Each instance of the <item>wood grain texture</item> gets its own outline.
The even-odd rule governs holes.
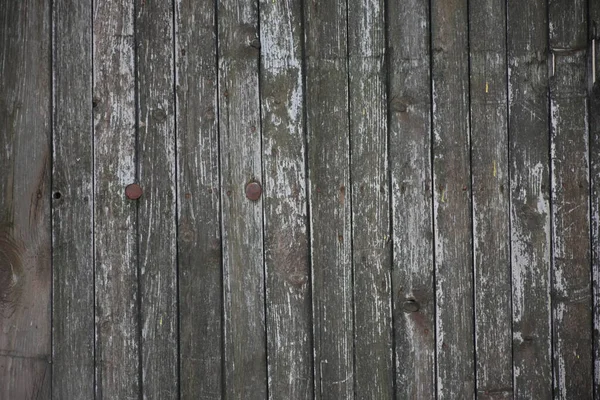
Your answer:
[[[51,87],[50,2],[45,1],[0,2],[0,306],[0,398],[12,399],[49,398],[51,394],[51,291],[50,172]]]
[[[549,2],[549,41],[553,63],[550,82],[552,210],[552,310],[554,399],[592,398],[593,380],[591,298],[589,188],[589,134],[588,127],[586,79],[588,38],[587,31],[587,3],[583,1],[558,1]]]
[[[510,249],[509,185],[506,56],[506,5],[504,1],[487,0],[480,2],[471,2],[469,7],[470,45],[470,102],[473,215],[476,366],[476,380],[479,399],[512,399],[512,331]]]
[[[393,279],[395,359],[395,392],[397,399],[435,399],[435,313],[432,206],[431,131],[430,30],[429,1],[414,0],[404,2],[389,2],[388,7],[387,27],[389,50],[389,140],[393,234]]]
[[[137,7],[135,24],[138,109],[137,113],[138,139],[138,178],[145,194],[139,199],[138,224],[140,312],[142,380],[143,397],[150,399],[174,399],[179,397],[178,376],[178,336],[176,222],[175,132],[174,77],[174,32],[173,5],[171,1],[152,2],[139,2]]]
[[[260,4],[261,88],[264,188],[265,193],[264,202],[267,335],[269,398],[309,399],[313,397],[313,368],[310,283],[310,270],[307,207],[303,72],[302,68],[303,46],[302,11],[300,2],[288,0],[278,1],[262,0]]]
[[[222,291],[220,213],[219,153],[217,109],[217,78],[215,5],[213,1],[202,2],[186,0],[178,0],[175,5],[176,27],[176,81],[177,111],[176,124],[178,172],[177,177],[179,278],[180,364],[181,399],[219,399],[222,395]]]
[[[251,0],[239,1],[225,0],[218,4],[219,92],[220,162],[221,179],[224,291],[225,397],[230,398],[242,398],[263,399],[267,397],[267,373],[264,290],[263,223],[263,200],[251,201],[245,197],[245,185],[253,180],[263,184],[261,165],[261,138],[259,90],[259,42],[257,1]]]
[[[352,227],[352,249],[354,301],[354,375],[355,385],[354,394],[356,398],[393,398],[393,390],[392,336],[391,273],[391,244],[387,147],[388,142],[385,55],[385,25],[384,2],[379,0],[370,0],[366,2],[348,2],[348,49],[351,165]]]
[[[551,352],[550,271],[549,141],[547,74],[547,13],[546,2],[542,0],[517,1],[509,0],[507,4],[507,47],[509,110],[509,158],[511,225],[512,302],[513,306],[513,375],[514,395],[515,399],[552,398]]]
[[[94,215],[96,307],[96,398],[137,399],[142,393],[139,370],[140,350],[138,279],[138,236],[137,202],[125,198],[125,187],[136,180],[136,114],[134,28],[134,3],[124,0],[105,2],[94,2],[93,23],[93,49],[94,71],[93,95],[96,106],[94,110],[94,182],[95,210]]]
[[[53,248],[53,352],[52,397],[58,399],[89,399],[94,397],[94,262],[93,215],[94,193],[93,184],[92,67],[92,1],[83,1],[60,0],[53,3],[53,135],[52,191],[55,195],[52,212]]]
[[[592,73],[588,74],[588,92],[589,100],[588,104],[590,139],[590,190],[591,212],[591,229],[592,245],[591,252],[592,260],[593,310],[593,360],[594,364],[593,393],[595,399],[600,399],[600,43],[599,39],[600,25],[600,2],[589,1],[588,6],[588,36],[590,40],[595,39],[595,52],[589,51],[590,68],[593,67],[592,58],[595,54],[596,78],[594,83]]]
[[[433,123],[434,227],[435,246],[437,387],[438,399],[466,399],[475,397],[474,367],[473,286],[471,213],[469,111],[468,19],[467,2],[462,0],[443,1],[431,3],[432,33],[432,87]]]
[[[350,176],[349,153],[348,89],[346,1],[328,0],[318,2],[312,1],[304,3],[306,64],[306,90],[311,246],[311,258],[313,290],[313,309],[315,398],[320,399],[352,398],[354,393],[353,330],[353,296]]]

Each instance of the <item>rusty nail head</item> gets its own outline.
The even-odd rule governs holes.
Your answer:
[[[246,195],[247,198],[252,201],[257,201],[260,197],[262,193],[262,189],[261,185],[257,182],[254,181],[247,184],[245,189]]]
[[[143,192],[141,187],[137,184],[134,184],[136,183],[128,185],[125,189],[125,193],[128,199],[135,200],[139,199],[142,195]]]

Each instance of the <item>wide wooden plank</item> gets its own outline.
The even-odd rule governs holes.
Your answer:
[[[385,24],[384,3],[380,0],[370,0],[366,2],[352,1],[348,3],[348,50],[351,163],[352,227],[352,254],[354,298],[358,300],[354,304],[354,361],[355,398],[393,398],[393,391],[392,335],[391,300],[391,234],[390,229],[389,186],[387,169],[388,159],[387,110],[385,56]]]
[[[591,204],[592,270],[593,300],[593,360],[594,366],[593,391],[595,399],[600,399],[600,43],[599,39],[600,19],[600,2],[589,1],[588,6],[589,14],[588,37],[595,50],[589,52],[590,73],[588,73],[588,88],[589,102],[588,104],[590,137],[590,200]],[[595,56],[595,82],[593,72],[594,62],[591,58]]]
[[[552,63],[550,86],[552,202],[552,314],[554,399],[592,398],[593,381],[591,299],[589,191],[589,148],[586,81],[588,40],[587,29],[587,2],[582,0],[572,1],[558,0],[549,3],[550,44]]]
[[[219,162],[218,124],[217,117],[217,77],[215,5],[213,1],[202,2],[187,0],[177,0],[175,4],[176,30],[176,125],[178,173],[177,178],[179,287],[180,349],[181,399],[195,399],[200,398],[219,399],[222,394],[222,295]]]
[[[429,1],[412,0],[404,2],[389,2],[388,7],[387,27],[389,51],[388,71],[389,81],[389,164],[391,179],[393,266],[393,303],[395,371],[396,397],[400,399],[435,399],[435,315],[432,207],[430,43]]]
[[[174,72],[174,32],[173,5],[171,1],[149,1],[138,3],[135,22],[138,111],[136,115],[138,128],[138,179],[145,193],[139,200],[138,228],[141,349],[141,365],[143,398],[174,399],[179,397],[178,376],[178,342],[176,233],[175,139]]]
[[[257,0],[236,1],[224,0],[218,6],[219,92],[219,109],[223,252],[225,392],[226,398],[240,398],[263,399],[267,397],[267,378],[263,254],[263,200],[251,201],[245,196],[245,187],[249,182],[263,184],[261,162],[262,155],[259,92],[259,42]]]
[[[432,81],[433,127],[434,222],[436,305],[437,399],[462,399],[473,398],[475,394],[474,370],[473,315],[473,292],[471,198],[469,120],[468,20],[467,1],[461,0],[435,1],[431,4],[432,44]]]
[[[506,5],[504,0],[486,0],[479,2],[471,2],[469,7],[470,41],[470,102],[473,215],[476,366],[476,385],[479,399],[512,399],[512,331],[510,249],[510,222],[509,205],[507,93],[506,64]]]
[[[547,74],[547,9],[545,0],[509,0],[507,4],[507,49],[509,108],[509,153],[512,287],[513,321],[513,373],[514,397],[518,399],[547,398],[552,397],[550,302],[550,234],[549,177],[549,140]]]
[[[57,399],[89,399],[94,397],[94,276],[93,231],[94,190],[93,185],[92,65],[92,1],[56,0],[53,6],[53,108],[53,150],[52,189],[58,199],[54,199],[52,212],[53,240],[53,353],[52,396]]]
[[[261,88],[264,188],[267,195],[264,200],[265,242],[266,305],[269,399],[313,399],[313,359],[311,341],[312,337],[308,232],[304,124],[304,95],[302,66],[303,48],[302,10],[300,2],[262,0],[260,4]]]
[[[412,0],[404,2],[389,2],[387,24],[389,52],[389,142],[393,236],[393,287],[394,307],[393,311],[396,397],[400,399],[435,399],[435,315],[432,206],[431,129],[430,33],[429,1]]]
[[[327,0],[318,2],[306,2],[304,10],[306,62],[306,90],[311,248],[314,349],[315,395],[317,399],[330,399],[351,398],[354,392],[352,251],[349,149],[347,39],[347,1]]]
[[[96,337],[96,398],[137,398],[141,395],[140,356],[139,302],[138,289],[137,202],[125,197],[125,187],[136,180],[136,105],[134,59],[134,9],[132,1],[115,0],[108,2],[94,2],[93,23],[93,46],[94,74],[93,93],[94,115],[94,206]]]
[[[51,293],[50,172],[51,86],[50,1],[24,1],[15,2],[0,2],[0,9],[0,396],[5,399],[49,398],[51,394]]]

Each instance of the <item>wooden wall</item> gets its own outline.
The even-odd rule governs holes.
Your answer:
[[[0,2],[0,399],[509,399],[600,399],[600,47],[600,1],[580,0],[8,0]],[[124,191],[133,182],[144,191],[139,200]],[[259,184],[262,194],[247,191]]]

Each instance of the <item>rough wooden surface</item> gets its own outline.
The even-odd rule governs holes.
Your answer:
[[[253,181],[263,184],[261,162],[262,149],[259,92],[259,52],[260,48],[257,4],[255,0],[238,1],[226,0],[219,3],[218,12],[219,66],[219,115],[223,250],[224,320],[225,394],[227,398],[243,398],[262,399],[267,397],[267,370],[264,298],[263,222],[263,197],[254,202],[246,198],[245,185]]]
[[[388,147],[385,54],[385,25],[384,2],[380,0],[370,0],[366,2],[348,2],[348,47],[351,166],[353,279],[354,283],[354,377],[355,383],[354,394],[355,398],[393,398],[392,334],[391,273],[391,244],[388,169]]]
[[[141,348],[141,365],[143,397],[151,399],[174,399],[179,397],[178,376],[178,332],[176,234],[175,133],[174,84],[173,5],[171,1],[141,1],[136,5],[135,35],[136,39],[137,123],[138,140],[137,149],[138,180],[144,192],[139,201],[138,222],[138,246]]]
[[[51,123],[51,88],[50,1],[45,1],[0,2],[0,391],[0,398],[7,399],[49,398],[51,394],[51,330],[50,297],[51,285],[50,186],[51,158],[50,135]]]
[[[313,309],[315,398],[320,399],[335,399],[352,397],[354,392],[353,321],[353,287],[351,238],[351,201],[349,154],[348,87],[346,2],[337,0],[305,2],[304,13],[306,53],[306,90],[311,250],[313,293]]]
[[[435,399],[435,311],[432,206],[431,131],[430,33],[429,2],[421,0],[388,3],[387,27],[389,59],[388,63],[389,139],[393,234],[393,303],[395,354],[395,378],[396,397],[400,399]]]
[[[473,286],[472,253],[469,112],[468,17],[467,2],[462,0],[435,1],[431,4],[432,32],[432,87],[433,125],[434,225],[436,298],[436,343],[437,395],[438,399],[474,398],[475,384],[473,375],[474,367]]]
[[[507,51],[509,106],[509,164],[510,186],[511,229],[512,302],[513,308],[513,373],[514,397],[518,399],[541,398],[552,398],[551,353],[550,270],[549,138],[547,76],[547,15],[546,2],[542,0],[517,1],[509,0],[507,4]]]
[[[593,398],[592,387],[593,383],[591,297],[589,191],[589,164],[587,99],[586,80],[588,42],[587,27],[587,4],[584,0],[572,1],[554,1],[549,4],[549,44],[553,59],[550,84],[552,211],[552,305],[554,397],[558,399]]]
[[[52,63],[53,81],[53,150],[52,191],[54,195],[52,213],[53,249],[52,253],[53,271],[53,353],[52,396],[56,399],[89,399],[94,397],[94,307],[93,208],[94,200],[93,177],[92,74],[92,1],[54,1],[53,10],[53,59]]]
[[[311,340],[312,335],[311,318],[309,239],[308,231],[304,125],[304,94],[302,65],[303,49],[302,10],[300,2],[288,0],[277,1],[261,0],[260,5],[261,83],[261,108],[262,112],[264,191],[264,221],[266,285],[266,307],[269,398],[310,399],[313,395],[313,370]]]
[[[471,2],[469,7],[470,67],[470,102],[473,215],[476,370],[476,382],[479,399],[512,399],[512,360],[510,240],[507,107],[506,54],[506,6],[504,1],[487,0],[480,2]]]
[[[213,1],[178,0],[175,4],[176,38],[175,44],[177,113],[176,126],[178,168],[177,173],[179,300],[180,335],[180,390],[182,399],[219,399],[222,395],[222,309],[220,203],[217,85],[216,34],[215,5]]]
[[[595,63],[596,69],[596,81],[593,83],[593,73],[588,73],[587,80],[589,100],[588,107],[589,114],[590,144],[590,187],[592,248],[591,255],[593,295],[593,307],[592,311],[593,325],[593,355],[594,364],[593,393],[595,399],[600,399],[600,40],[600,2],[591,1],[589,5],[588,26],[588,38],[591,43],[594,38],[595,52],[588,52],[590,72],[593,67],[592,56],[596,57]]]
[[[94,208],[96,331],[96,398],[138,398],[142,393],[140,369],[140,343],[138,277],[138,236],[137,201],[126,198],[125,193],[126,186],[136,181],[136,118],[134,16],[133,2],[122,0],[107,2],[94,2],[93,23],[93,47],[94,73],[93,95],[94,113]]]

